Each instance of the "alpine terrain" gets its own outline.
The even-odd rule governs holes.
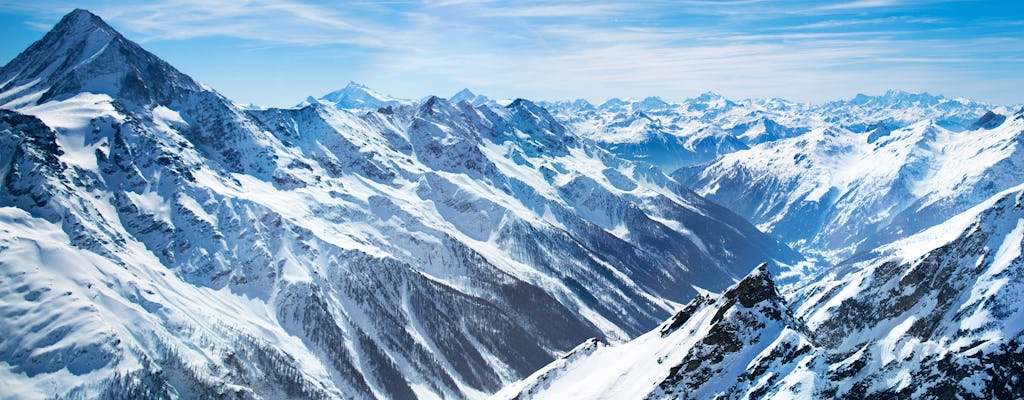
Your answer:
[[[621,159],[573,133],[538,105],[522,99],[501,105],[466,95],[458,103],[435,97],[413,102],[393,100],[355,84],[298,108],[257,110],[240,107],[131,42],[90,12],[77,9],[0,71],[0,226],[0,374],[5,398],[479,398],[525,376],[591,336],[623,341],[651,328],[698,292],[724,289],[761,259],[792,266],[802,256],[762,233],[739,216],[695,194],[649,164]]]
[[[1024,236],[1024,185],[1018,185],[939,225],[841,264],[785,299],[763,264],[721,295],[699,295],[659,327],[624,344],[612,344],[592,338],[529,377],[502,390],[495,398],[507,399],[614,398],[700,399],[714,398],[914,398],[1007,399],[1024,397],[1024,309],[1019,300],[1024,291],[1024,257],[1020,254]]]
[[[463,90],[448,98],[399,99],[355,82],[287,109],[238,105],[135,44],[88,10],[73,11],[0,71],[0,398],[495,399],[983,398],[1024,398],[1024,108],[898,91],[815,105],[772,99],[731,100],[710,92],[674,103],[655,97],[604,102],[500,100]]]

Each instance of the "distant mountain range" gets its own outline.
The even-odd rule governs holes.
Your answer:
[[[356,83],[286,109],[239,106],[138,46],[88,11],[76,9],[0,71],[0,377],[2,398],[574,398],[1009,398],[1024,397],[1024,314],[1021,310],[1024,230],[1024,109],[898,91],[812,106],[776,99],[730,100],[710,92],[676,103],[652,97],[641,100],[539,102],[491,99],[464,89],[449,98],[397,99]]]

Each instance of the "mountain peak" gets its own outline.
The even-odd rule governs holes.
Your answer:
[[[649,96],[638,102],[633,105],[634,109],[643,110],[647,110],[651,111],[667,108],[671,105],[659,97],[655,96]]]
[[[119,34],[98,16],[87,10],[79,8],[78,7],[64,16],[61,20],[54,28],[55,31],[61,28],[78,28],[79,31],[100,30],[106,31],[115,34]]]
[[[510,103],[506,108],[516,112],[525,112],[533,115],[539,120],[543,120],[548,124],[559,124],[550,114],[548,110],[529,100],[521,98],[517,98]]]
[[[888,136],[892,131],[885,122],[880,121],[869,127],[868,132],[870,132],[868,136],[868,143],[874,143],[879,139],[883,137]]]
[[[399,99],[377,92],[365,85],[354,81],[349,81],[347,85],[343,88],[323,95],[320,99],[335,103],[336,108],[343,109],[377,109],[389,106],[410,105],[411,101]]]
[[[575,107],[582,109],[592,109],[594,108],[593,104],[586,100],[586,99],[578,98],[580,99],[572,100],[570,104]]]
[[[434,95],[430,95],[420,104],[417,115],[421,116],[432,115],[439,113],[442,115],[449,114],[452,108],[450,103],[439,97]]]
[[[456,104],[464,101],[470,104],[475,106],[489,102],[490,100],[487,96],[479,95],[474,93],[467,88],[466,87],[449,98],[449,100],[452,104]]]
[[[458,98],[459,99],[471,99],[476,97],[476,94],[471,91],[471,90],[467,88],[463,88],[463,89],[454,94],[451,98],[452,101],[454,101]]]
[[[603,103],[598,106],[598,108],[605,109],[609,108],[622,106],[628,104],[628,102],[617,97],[614,97],[607,100]]]
[[[0,70],[0,81],[8,82],[0,91],[8,93],[0,102],[8,107],[69,97],[84,92],[109,95],[117,99],[138,104],[168,103],[181,99],[186,92],[203,90],[198,84],[162,60],[125,38],[96,15],[84,9],[76,9],[63,17],[42,39],[33,44]]]
[[[551,125],[560,125],[550,114],[546,109],[529,100],[517,98],[505,108],[515,111],[513,112],[524,112],[530,115],[538,122],[543,121],[544,124]]]
[[[350,80],[345,87],[345,89],[349,89],[353,90],[360,89],[368,90],[369,89],[366,85]]]
[[[985,114],[980,117],[977,121],[971,124],[968,128],[972,130],[983,129],[989,130],[997,127],[1003,123],[1006,119],[1006,116],[995,113],[989,109]]]
[[[710,101],[724,99],[722,95],[712,91],[706,91],[698,95],[697,100],[702,101]]]
[[[377,94],[375,92],[365,85],[350,80],[343,88],[333,91],[322,96],[321,99],[337,102],[344,98],[345,96],[349,96],[356,93],[366,93]]]
[[[777,300],[782,301],[782,297],[777,290],[773,279],[767,267],[767,263],[763,263],[758,266],[738,283],[728,290],[723,296],[729,299],[734,299],[745,307],[752,307],[758,303],[766,301]]]
[[[517,98],[511,102],[506,108],[519,108],[523,107],[530,108],[538,108],[538,106],[532,102],[528,100],[521,98]]]

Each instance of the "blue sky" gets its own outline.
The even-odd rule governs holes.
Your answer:
[[[159,0],[140,2],[86,0],[75,2],[0,0],[0,63],[7,63],[74,7],[90,9],[128,37],[189,74],[238,102],[289,107],[309,95],[320,96],[353,80],[398,97],[419,98],[429,94],[447,96],[464,87],[495,98],[566,99],[582,97],[597,103],[611,97],[643,97],[654,94],[673,101],[711,90],[731,98],[774,97],[811,102],[849,98],[858,93],[879,94],[890,88],[966,97],[1001,104],[1024,103],[1024,1],[853,0],[833,2],[740,0],[618,1],[372,1],[326,2],[303,1]]]

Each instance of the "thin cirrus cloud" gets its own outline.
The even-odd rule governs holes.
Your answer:
[[[324,93],[349,80],[361,81],[379,90],[404,97],[451,93],[465,85],[494,97],[552,99],[660,96],[677,99],[711,89],[732,97],[777,97],[816,102],[851,96],[859,92],[881,92],[891,88],[935,92],[1007,104],[1019,103],[1024,81],[1015,71],[1024,70],[1024,28],[1021,7],[1014,2],[859,0],[841,2],[738,0],[656,0],[580,2],[446,0],[363,2],[161,0],[144,4],[97,1],[85,5],[131,37],[158,49],[180,40],[200,47],[205,39],[228,38],[242,41],[247,63],[230,69],[230,80],[196,60],[182,59],[189,72],[232,97],[267,105],[288,105],[310,94]],[[22,15],[26,29],[49,27],[66,9],[54,2],[0,4],[0,10]],[[309,57],[296,74],[275,70],[273,57],[285,52]],[[250,82],[272,82],[267,76],[285,80],[270,94]]]
[[[908,3],[907,1],[891,0],[858,0],[856,1],[844,2],[833,4],[824,5],[817,8],[818,11],[837,10],[850,10],[870,8],[889,7],[904,5]]]
[[[155,2],[137,6],[118,7],[106,13],[113,20],[120,21],[130,30],[142,34],[144,39],[157,40],[187,39],[208,36],[223,36],[294,45],[312,46],[342,43],[370,47],[381,47],[381,30],[342,11],[321,6],[292,2],[260,1],[243,2],[223,1],[179,1]]]

